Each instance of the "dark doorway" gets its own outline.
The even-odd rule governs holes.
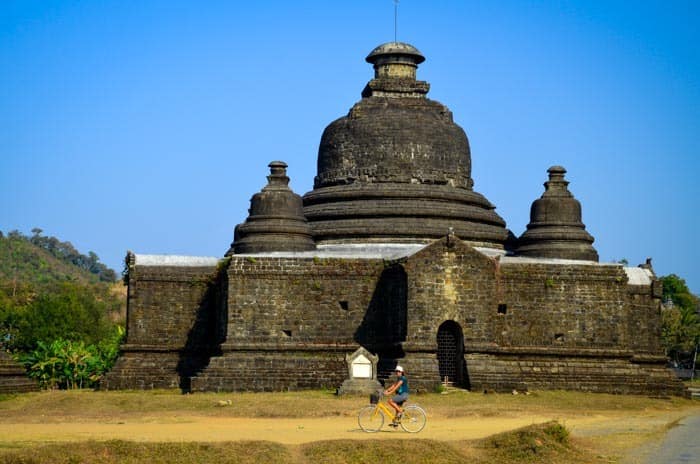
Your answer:
[[[437,335],[437,355],[441,383],[446,381],[453,386],[464,388],[469,388],[469,382],[464,354],[464,340],[462,330],[459,324],[453,321],[446,321],[439,327]]]

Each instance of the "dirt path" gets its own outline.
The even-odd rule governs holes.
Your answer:
[[[64,423],[48,424],[32,423],[4,424],[0,443],[17,442],[52,442],[94,439],[98,440],[115,439],[142,441],[219,441],[264,440],[287,444],[298,444],[321,440],[370,438],[415,438],[415,436],[385,426],[379,434],[367,434],[359,429],[356,419],[349,417],[286,419],[267,419],[188,417],[181,422],[169,421],[110,423]],[[436,420],[431,420],[420,434],[421,438],[452,440],[479,438],[503,431],[550,420],[546,417],[529,416],[514,418],[468,419],[464,418]]]
[[[633,416],[623,415],[556,417],[525,415],[514,417],[464,417],[454,418],[430,417],[426,428],[416,436],[385,426],[379,434],[367,434],[360,430],[354,417],[275,419],[228,418],[195,416],[177,417],[170,416],[119,422],[109,421],[40,423],[1,423],[0,445],[9,445],[23,443],[39,443],[113,439],[160,442],[167,441],[199,441],[203,442],[257,440],[264,440],[287,444],[298,444],[322,440],[341,439],[393,439],[415,438],[443,440],[464,440],[481,438],[501,432],[536,423],[557,420],[565,424],[575,436],[592,437],[615,433],[650,433],[661,430],[668,424],[683,416],[679,413],[657,413],[650,415]]]

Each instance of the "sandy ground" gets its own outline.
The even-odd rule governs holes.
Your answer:
[[[14,442],[37,441],[46,442],[94,439],[100,440],[117,439],[144,441],[219,441],[264,440],[288,444],[298,444],[321,440],[371,438],[417,438],[414,435],[386,426],[378,434],[367,434],[360,429],[355,419],[347,417],[291,419],[255,419],[233,418],[189,417],[181,422],[174,418],[172,422],[116,423],[79,423],[39,424],[35,423],[3,424],[4,428],[0,442]],[[545,417],[530,416],[514,418],[469,419],[461,418],[456,419],[430,420],[419,436],[426,439],[455,440],[484,437],[499,432],[549,420]]]
[[[0,445],[10,447],[21,444],[114,439],[141,441],[210,441],[266,440],[286,444],[298,444],[321,440],[342,439],[409,439],[464,440],[481,438],[501,432],[532,424],[555,420],[566,425],[575,437],[594,439],[613,434],[657,435],[670,424],[688,415],[687,412],[657,412],[633,416],[620,414],[588,416],[560,417],[525,415],[514,417],[461,417],[457,418],[429,417],[427,427],[417,435],[411,434],[385,426],[380,433],[369,434],[360,430],[354,417],[349,416],[325,418],[279,419],[261,419],[188,416],[184,417],[167,416],[120,421],[99,421],[63,422],[54,420],[50,423],[0,423]]]

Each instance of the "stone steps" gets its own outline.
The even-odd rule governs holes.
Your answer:
[[[191,378],[191,391],[276,391],[301,389],[338,388],[347,375],[347,367],[344,359],[336,354],[331,355],[317,352],[293,353],[246,352],[233,352],[211,358],[209,365],[202,372]]]
[[[603,374],[594,376],[590,375],[585,378],[573,376],[543,376],[536,379],[517,377],[510,379],[505,375],[498,378],[475,376],[472,380],[472,384],[478,389],[482,389],[506,392],[514,390],[526,390],[549,389],[553,387],[560,389],[601,393],[628,394],[637,394],[659,396],[666,396],[670,395],[685,396],[682,385],[662,379],[654,381],[647,378],[638,380],[628,376],[623,376],[615,378]]]
[[[28,378],[16,377],[18,378],[7,378],[3,379],[0,383],[0,394],[17,393],[23,393],[35,391],[39,390],[37,383]]]
[[[39,390],[38,383],[28,377],[26,372],[22,365],[14,360],[8,353],[0,348],[0,393],[21,393]]]
[[[106,374],[100,383],[100,389],[108,390],[117,389],[163,389],[180,388],[180,377],[177,371],[179,357],[177,353],[126,353],[120,356],[110,372]]]

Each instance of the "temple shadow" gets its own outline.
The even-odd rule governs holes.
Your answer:
[[[354,340],[371,352],[379,356],[378,367],[378,380],[383,383],[391,374],[399,359],[405,356],[402,345],[407,335],[407,275],[402,265],[395,264],[384,269],[378,281],[369,304],[362,321],[355,332]]]
[[[212,357],[222,354],[220,346],[225,340],[227,319],[228,319],[226,302],[227,296],[226,273],[226,267],[217,270],[215,277],[208,281],[206,291],[201,298],[193,326],[188,333],[185,345],[180,351],[178,363],[176,369],[180,379],[179,386],[183,394],[191,392],[191,378],[195,376],[208,366]]]

